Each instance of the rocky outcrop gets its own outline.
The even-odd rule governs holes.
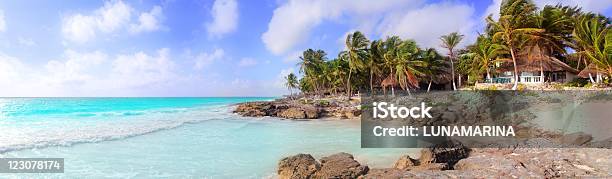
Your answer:
[[[577,133],[573,133],[565,135],[560,138],[560,142],[564,144],[572,145],[576,145],[578,146],[583,145],[591,141],[593,138],[591,135],[583,133],[584,132],[575,132]]]
[[[352,155],[344,153],[335,154],[321,159],[321,168],[315,172],[312,178],[582,178],[586,177],[599,178],[612,178],[612,161],[609,157],[612,153],[612,149],[582,148],[527,148],[505,149],[490,148],[466,150],[459,148],[445,150],[423,149],[421,153],[426,155],[421,157],[417,160],[406,155],[401,157],[392,168],[381,168],[369,169],[353,159]],[[448,157],[451,153],[461,155],[467,153],[464,158]]]
[[[305,154],[300,154],[284,158],[279,163],[277,173],[281,179],[322,178],[332,178],[345,179],[356,178],[367,173],[369,169],[368,166],[362,165],[354,159],[352,155],[347,153],[337,153],[320,159],[320,163],[315,160],[311,155]]]
[[[311,155],[307,154],[299,154],[284,158],[279,162],[278,167],[277,173],[281,179],[304,179],[313,177],[316,171],[320,170],[320,165]]]
[[[402,170],[408,169],[411,167],[413,167],[419,164],[417,160],[413,159],[408,155],[403,155],[405,156],[401,156],[395,163],[393,167],[397,169]]]
[[[367,173],[369,169],[368,166],[362,165],[354,159],[352,155],[347,153],[338,153],[330,156],[321,158],[321,166],[320,170],[315,173],[315,178],[356,178]]]
[[[280,99],[275,101],[249,102],[238,104],[233,112],[243,116],[252,117],[261,117],[265,116],[276,117],[287,119],[316,119],[323,118],[346,119],[357,119],[362,111],[355,107],[357,105],[347,102],[335,101],[331,103],[330,102],[299,100]]]

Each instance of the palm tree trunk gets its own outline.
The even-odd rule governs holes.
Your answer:
[[[348,99],[350,102],[351,96],[350,80],[352,72],[352,68],[350,68],[350,62],[349,64],[349,73],[347,81],[346,91],[347,93]]]
[[[430,90],[432,83],[433,79],[432,81],[430,78],[427,90],[427,94],[428,92],[429,94]]]
[[[373,72],[370,68],[370,89],[371,89],[370,93],[373,94],[374,93],[373,90]]]
[[[516,90],[518,86],[518,82],[519,78],[518,70],[515,57],[514,51],[512,47],[510,47],[510,50],[513,63],[514,69],[514,75],[515,79],[514,84],[512,88],[512,90]]]
[[[451,68],[452,82],[453,90],[457,90],[455,83],[455,75],[454,64],[453,59],[454,57],[452,56],[454,56],[451,50],[450,55]]]

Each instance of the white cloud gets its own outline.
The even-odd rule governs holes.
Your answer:
[[[176,64],[170,59],[169,53],[169,49],[165,48],[157,50],[157,56],[150,55],[143,52],[138,52],[134,54],[120,55],[112,62],[111,78],[111,82],[125,88],[146,86],[147,85],[163,83],[173,79],[175,75],[173,71],[172,71]]]
[[[224,57],[224,50],[222,49],[216,49],[211,53],[207,53],[203,52],[194,57],[195,63],[195,68],[198,69],[202,69],[213,63],[213,62],[218,60]]]
[[[423,0],[390,0],[382,1],[360,0],[338,0],[334,1],[316,0],[312,1],[300,0],[290,0],[274,10],[272,18],[268,25],[268,29],[261,37],[268,50],[276,55],[282,55],[292,50],[296,46],[306,41],[309,37],[311,30],[323,22],[327,20],[333,21],[348,15],[353,18],[345,21],[355,20],[356,29],[368,32],[380,18],[376,17],[381,17],[391,11],[402,10],[408,10],[423,4]]]
[[[11,82],[16,82],[22,80],[22,72],[24,71],[25,65],[20,62],[20,60],[15,57],[10,56],[3,53],[0,53],[0,86],[10,86]]]
[[[129,5],[126,4],[121,1],[115,1],[113,2],[107,1],[103,7],[99,9],[94,13],[96,17],[96,21],[98,26],[102,32],[112,32],[122,27],[127,24],[130,20],[132,9]]]
[[[211,12],[213,18],[212,22],[207,23],[206,25],[209,35],[216,37],[220,37],[225,34],[235,31],[238,25],[239,12],[238,11],[238,3],[234,0],[215,0]]]
[[[463,46],[469,43],[475,36],[474,28],[476,23],[471,17],[474,12],[473,8],[467,5],[462,4],[440,3],[427,5],[417,10],[398,13],[386,17],[379,27],[384,37],[385,36],[397,35],[404,38],[414,39],[419,46],[426,48],[436,48],[440,51],[443,51],[439,37],[452,32],[458,32],[466,36],[459,46]]]
[[[140,96],[154,94],[156,89],[168,89],[172,87],[173,82],[182,81],[186,77],[177,74],[174,61],[170,57],[170,49],[163,48],[152,54],[141,52],[114,55],[114,57],[100,51],[84,52],[79,52],[72,50],[66,50],[62,58],[58,60],[51,60],[42,67],[37,67],[30,65],[22,64],[19,59],[0,53],[0,93],[4,96]]]
[[[162,7],[158,6],[154,6],[151,10],[150,12],[145,12],[140,15],[138,20],[139,20],[138,24],[132,24],[130,27],[130,32],[135,33],[146,32],[155,31],[161,28],[160,22],[163,17]]]
[[[6,30],[6,24],[4,12],[3,10],[0,10],[0,32],[5,32]]]
[[[238,66],[241,67],[248,67],[253,66],[258,64],[258,63],[255,59],[246,57],[247,58],[243,58],[238,62]]]
[[[80,84],[84,83],[93,78],[91,75],[92,69],[97,67],[101,64],[107,60],[107,55],[99,51],[92,52],[88,53],[81,53],[71,50],[66,50],[64,56],[66,60],[52,60],[48,62],[46,66],[45,66],[49,73],[45,77],[45,82],[51,85],[61,85]]]
[[[84,16],[80,14],[76,14],[76,15],[68,17],[63,19],[62,30],[65,37],[69,40],[74,42],[81,43],[88,41],[94,37],[96,33],[96,21],[94,17],[88,16]]]
[[[78,43],[83,43],[92,40],[99,33],[111,33],[126,29],[130,32],[134,33],[154,31],[160,29],[160,20],[163,16],[161,7],[157,6],[154,6],[151,11],[142,13],[138,18],[138,22],[130,23],[134,9],[127,4],[120,0],[116,1],[106,1],[103,7],[95,10],[89,15],[84,15],[79,13],[63,17],[62,22],[62,33],[67,40]]]

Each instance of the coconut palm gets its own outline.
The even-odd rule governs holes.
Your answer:
[[[418,58],[419,52],[420,51],[415,41],[411,40],[404,40],[396,49],[395,72],[398,82],[403,89],[409,92],[410,88],[418,88],[418,81],[417,75],[424,75],[417,67],[424,67],[425,63]]]
[[[304,78],[306,83],[308,83],[312,90],[316,92],[320,91],[322,87],[320,74],[322,73],[321,69],[322,63],[324,63],[326,59],[326,54],[323,50],[319,50],[307,49],[300,58],[302,60],[298,64],[301,73],[304,73]]]
[[[385,80],[381,81],[381,85],[384,93],[386,90],[386,86],[391,86],[392,95],[394,95],[394,88],[397,82],[395,72],[395,67],[397,59],[397,48],[401,45],[402,41],[398,36],[390,36],[384,41],[382,45],[381,52],[383,59],[382,66],[384,71],[386,71],[386,75]]]
[[[529,53],[527,60],[531,60],[533,52],[539,56],[540,72],[540,76],[544,76],[544,64],[549,62],[551,58],[544,58],[543,55],[550,57],[556,56],[558,57],[567,54],[566,49],[569,46],[567,42],[571,41],[571,35],[574,25],[574,16],[580,12],[580,8],[557,5],[558,6],[551,6],[547,5],[540,11],[535,14],[533,18],[534,19],[533,27],[543,30],[541,32],[535,32],[529,36],[524,51]]]
[[[368,59],[367,59],[365,64],[369,71],[369,78],[370,92],[373,93],[373,80],[378,74],[382,73],[381,64],[382,64],[383,56],[383,48],[384,44],[383,41],[379,40],[374,40],[370,45]]]
[[[457,90],[455,82],[455,76],[454,61],[456,57],[455,56],[455,51],[456,46],[460,43],[464,36],[456,32],[454,32],[447,35],[444,35],[440,37],[440,38],[442,42],[442,47],[448,49],[449,52],[448,55],[451,65],[451,74],[452,80],[453,90]]]
[[[472,64],[476,73],[483,74],[481,73],[486,73],[486,79],[489,80],[491,79],[491,72],[490,72],[492,64],[498,55],[503,53],[505,49],[503,45],[493,43],[491,39],[484,35],[480,35],[477,39],[475,44],[468,47],[468,51],[469,50],[473,59]]]
[[[357,70],[363,68],[364,64],[363,63],[364,59],[367,59],[367,53],[366,49],[369,43],[368,39],[361,32],[357,31],[348,35],[345,42],[347,59],[349,64],[349,71],[347,81],[347,93],[349,101],[352,94],[351,89],[351,77],[353,70]]]
[[[526,38],[535,34],[543,32],[543,30],[538,28],[533,27],[534,14],[536,10],[536,6],[529,0],[516,0],[512,1],[504,1],[500,10],[500,16],[498,21],[493,20],[491,14],[487,19],[489,31],[493,32],[492,38],[494,41],[498,41],[504,44],[509,49],[514,69],[514,84],[512,89],[516,90],[518,86],[519,76],[519,72],[516,61],[516,51],[522,47]]]
[[[441,55],[439,55],[437,51],[432,48],[431,48],[424,50],[420,51],[420,55],[419,56],[421,61],[423,61],[426,66],[423,68],[421,68],[421,72],[423,72],[423,73],[422,77],[428,79],[428,83],[427,92],[429,92],[431,88],[432,83],[441,79],[444,77],[446,69],[446,64],[443,59]]]
[[[611,31],[610,20],[604,16],[591,14],[588,14],[581,17],[574,30],[573,35],[575,42],[579,46],[581,51],[588,60],[595,64],[599,71],[605,71],[608,75],[612,75],[612,33],[608,33]],[[599,81],[599,74],[598,79]]]
[[[298,85],[298,80],[296,76],[292,72],[285,77],[286,82],[285,85],[290,91],[290,95],[293,96],[293,94],[292,89],[297,88],[299,84]]]

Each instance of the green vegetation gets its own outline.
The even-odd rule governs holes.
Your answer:
[[[309,49],[303,52],[299,66],[302,77],[297,84],[302,92],[313,94],[337,94],[343,92],[349,97],[357,91],[365,91],[369,86],[369,91],[373,91],[377,88],[382,88],[384,93],[390,88],[393,94],[396,87],[408,91],[426,86],[428,92],[433,83],[442,85],[451,83],[453,89],[460,87],[463,80],[470,84],[490,80],[492,75],[499,73],[502,64],[511,64],[515,80],[512,90],[525,89],[525,85],[518,85],[518,75],[522,70],[517,61],[530,61],[538,59],[540,73],[544,74],[545,64],[562,62],[577,70],[589,75],[591,83],[607,86],[612,73],[612,36],[610,19],[602,15],[582,11],[579,7],[560,6],[545,6],[540,11],[531,0],[507,0],[502,3],[499,19],[494,19],[491,14],[486,20],[487,25],[483,33],[479,35],[475,43],[459,49],[464,36],[456,32],[440,36],[440,46],[446,49],[448,56],[443,56],[433,48],[422,48],[413,40],[393,36],[370,41],[359,30],[346,36],[346,50],[341,52],[334,59],[328,59],[325,51]],[[570,81],[570,85],[580,86]],[[467,77],[466,81],[461,77]]]
[[[285,78],[286,82],[285,85],[290,91],[291,96],[293,96],[293,92],[292,89],[297,88],[298,88],[298,83],[297,76],[292,73],[289,73]]]

